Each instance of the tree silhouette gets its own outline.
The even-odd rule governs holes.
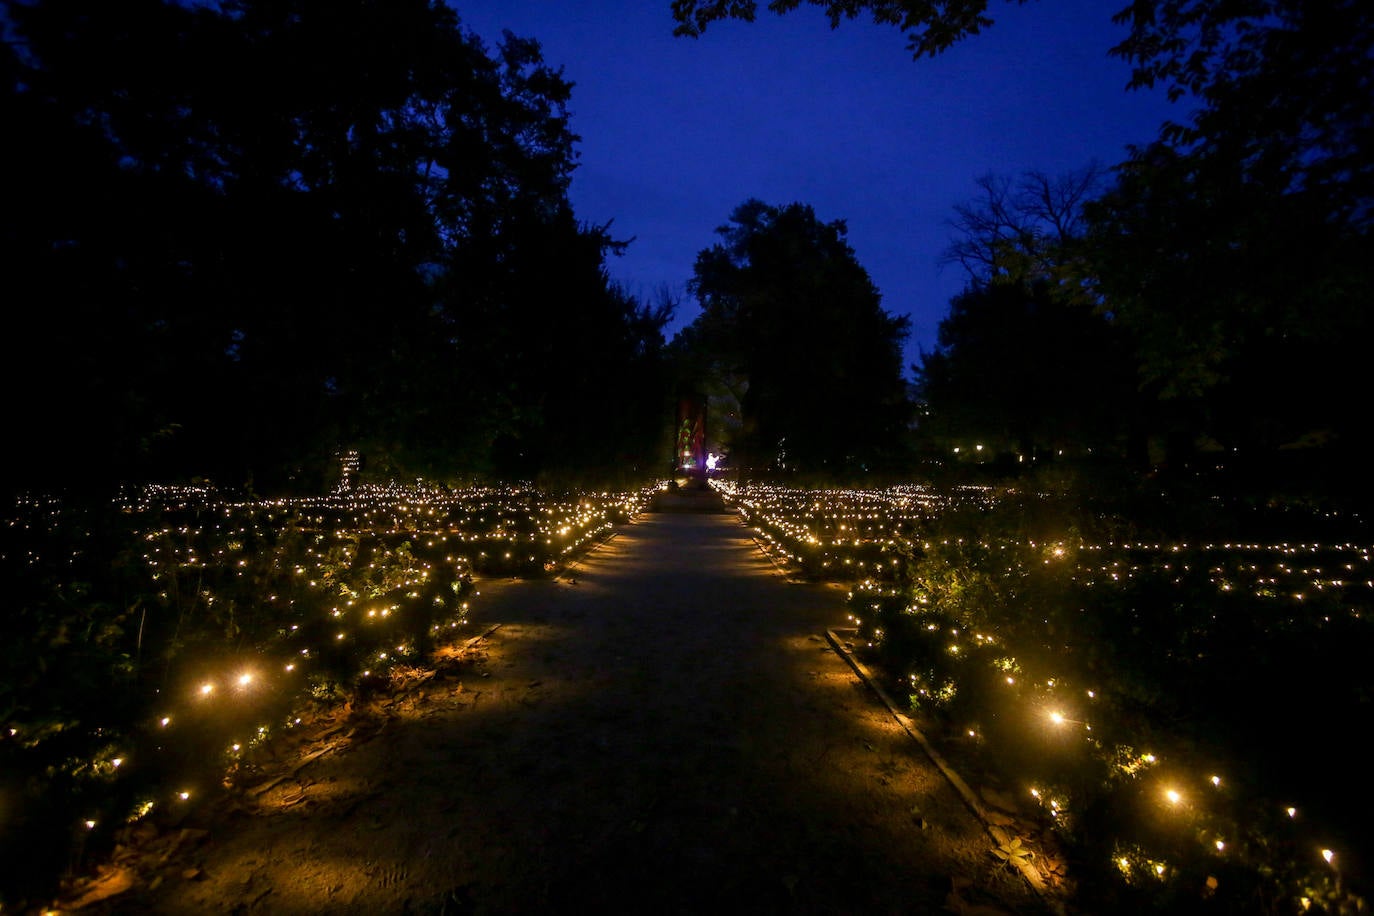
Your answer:
[[[771,465],[832,474],[856,473],[897,459],[909,411],[899,354],[909,323],[882,310],[878,293],[848,244],[843,221],[821,223],[810,206],[795,203],[777,208],[752,199],[735,208],[728,224],[716,230],[722,241],[698,254],[689,290],[698,298],[703,312],[684,333],[685,349],[695,351],[699,365],[708,365],[713,376],[738,393],[741,426],[733,460],[736,465],[760,467]]]
[[[1092,256],[1103,294],[1137,341],[1144,386],[1193,421],[1191,436],[1242,454],[1326,443],[1354,456],[1370,441],[1364,424],[1345,408],[1347,393],[1358,389],[1371,328],[1367,303],[1374,288],[1370,234],[1374,224],[1374,109],[1369,52],[1374,43],[1374,9],[1351,1],[1317,5],[1277,0],[1233,7],[1178,0],[1133,7],[1133,39],[1121,48],[1137,65],[1140,84],[1161,84],[1201,102],[1188,124],[1167,124],[1159,142],[1134,151],[1110,191],[1090,207]]]
[[[810,5],[823,7],[833,29],[844,19],[853,19],[866,10],[876,24],[896,26],[909,36],[909,49],[916,58],[938,55],[959,41],[977,34],[994,23],[987,13],[989,0],[806,0]],[[672,9],[678,35],[699,37],[711,22],[729,18],[753,22],[757,11],[757,0],[673,0]],[[768,9],[780,14],[794,10],[801,5],[801,0],[769,0]],[[1026,0],[1005,0],[1021,4]]]
[[[149,0],[116,5],[90,0],[6,2],[7,41],[0,49],[0,116],[22,143],[19,164],[5,173],[0,262],[12,301],[0,361],[9,390],[26,392],[11,412],[22,481],[42,485],[198,474],[270,488],[317,482],[340,445],[361,445],[382,465],[413,474],[492,470],[491,447],[504,429],[569,426],[570,403],[549,396],[567,390],[540,334],[554,326],[596,371],[598,397],[620,397],[610,377],[646,384],[635,372],[655,343],[639,307],[608,287],[603,267],[611,246],[602,231],[578,228],[565,196],[576,156],[566,108],[572,86],[543,62],[537,42],[510,36],[490,52],[447,5],[429,0],[230,0],[213,6]],[[594,455],[559,432],[540,454]],[[475,372],[493,345],[508,348],[501,372]],[[506,374],[540,359],[548,377],[515,379]],[[526,275],[543,271],[541,290]]]
[[[1013,282],[1003,281],[971,286],[952,300],[949,314],[939,325],[938,346],[916,365],[917,389],[923,412],[920,430],[925,441],[946,453],[958,446],[967,455],[975,445],[983,445],[985,457],[1015,455],[1027,462],[1064,454],[1078,459],[1089,454],[1123,454],[1130,445],[1137,413],[1134,366],[1121,332],[1092,308],[1063,295],[1047,281]]]
[[[988,174],[976,180],[981,195],[956,207],[945,262],[960,264],[968,274],[968,288],[951,302],[949,315],[939,324],[937,347],[914,366],[922,412],[920,431],[925,444],[947,454],[955,447],[985,446],[981,458],[1016,454],[1022,462],[1044,457],[1118,454],[1140,436],[1133,356],[1123,333],[1108,313],[1086,264],[1083,207],[1102,182],[1102,170],[1092,165],[1056,177],[1030,170],[1016,179]]]

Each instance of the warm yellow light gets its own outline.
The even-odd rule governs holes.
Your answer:
[[[1216,850],[1220,851],[1224,850],[1225,846],[1225,842],[1219,839],[1215,841]]]
[[[1210,776],[1210,780],[1214,786],[1219,786],[1221,781],[1220,777],[1216,775]]]
[[[1165,794],[1170,803],[1176,805],[1180,803],[1182,799],[1181,793],[1173,789],[1167,789]]]
[[[1057,725],[1062,725],[1065,721],[1064,715],[1057,711],[1051,711],[1048,715],[1052,722]]]
[[[214,691],[214,685],[210,683],[206,683],[201,686],[200,691],[202,695],[207,695]]]
[[[1334,858],[1334,852],[1329,849],[1322,849],[1321,852],[1322,856],[1327,863],[1331,863]]]
[[[237,681],[240,687],[246,686],[252,682],[253,678],[252,673],[246,672],[238,677]]]

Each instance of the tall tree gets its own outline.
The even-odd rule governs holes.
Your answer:
[[[950,221],[951,241],[942,258],[943,263],[960,265],[973,285],[1001,282],[1046,282],[1067,287],[1083,281],[1080,261],[1084,204],[1102,190],[1106,173],[1095,162],[1082,168],[1057,175],[1031,169],[1016,178],[988,173],[975,180],[981,194],[955,206],[955,215]]]
[[[684,333],[715,373],[735,387],[740,399],[741,430],[735,451],[736,463],[758,467],[775,464],[834,474],[858,472],[897,458],[903,439],[909,409],[901,367],[901,347],[910,323],[883,310],[880,295],[848,244],[844,221],[821,222],[811,207],[797,203],[779,207],[750,199],[735,209],[728,224],[716,230],[722,241],[698,254],[690,287],[703,312]]]
[[[8,39],[0,49],[0,112],[10,133],[26,136],[19,165],[0,176],[7,205],[0,221],[0,263],[12,294],[0,363],[9,390],[30,392],[9,411],[25,482],[71,484],[81,475],[103,479],[200,473],[228,481],[288,482],[343,443],[362,443],[400,469],[487,465],[494,429],[515,411],[543,411],[534,394],[517,407],[503,402],[502,379],[467,373],[485,342],[455,333],[466,310],[496,298],[513,304],[502,320],[536,327],[513,303],[536,307],[507,262],[535,263],[570,246],[579,254],[556,261],[566,283],[546,291],[571,316],[602,309],[583,323],[620,348],[597,353],[609,365],[629,365],[634,348],[622,343],[640,317],[622,301],[612,308],[602,266],[609,249],[597,231],[577,229],[565,195],[576,156],[566,108],[572,85],[543,62],[538,43],[509,35],[491,52],[438,0],[226,0],[215,5],[149,0],[116,5],[90,0],[3,0]]]
[[[939,325],[937,349],[923,354],[915,369],[922,408],[921,432],[927,443],[945,449],[983,443],[986,455],[1014,452],[1025,458],[1118,450],[1128,443],[1137,411],[1132,358],[1126,340],[1101,301],[1096,280],[1085,269],[1083,208],[1102,181],[1102,170],[1094,165],[1056,176],[1030,170],[1016,179],[989,174],[977,180],[981,195],[956,206],[945,261],[965,268],[968,287],[951,302],[950,313]]]
[[[1369,49],[1374,46],[1374,9],[1357,1],[1314,4],[1277,0],[1225,5],[1173,0],[1129,6],[1133,37],[1119,49],[1136,64],[1139,84],[1164,84],[1176,96],[1190,96],[1200,103],[1188,124],[1167,124],[1159,142],[1135,151],[1111,191],[1091,207],[1093,254],[1103,293],[1139,343],[1144,384],[1167,401],[1185,405],[1198,421],[1192,432],[1243,452],[1303,444],[1341,442],[1351,454],[1364,450],[1369,438],[1363,424],[1342,407],[1340,392],[1356,389],[1372,326],[1367,305],[1374,288],[1370,257],[1374,217],[1374,76]]]

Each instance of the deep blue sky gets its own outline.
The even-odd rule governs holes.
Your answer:
[[[1184,118],[1158,94],[1125,91],[1130,69],[1106,51],[1125,35],[1109,18],[1126,0],[1046,0],[1021,7],[993,2],[994,27],[933,60],[913,61],[898,30],[855,19],[832,31],[820,10],[806,7],[782,18],[762,10],[756,23],[716,22],[699,39],[673,38],[669,0],[451,0],[464,24],[494,46],[504,29],[540,40],[546,62],[561,66],[573,82],[572,129],[582,137],[570,195],[579,218],[599,225],[611,220],[613,236],[634,239],[625,256],[611,260],[611,273],[634,293],[651,298],[664,286],[684,299],[671,333],[698,312],[684,292],[697,252],[710,245],[736,205],[753,196],[770,204],[809,203],[822,220],[846,220],[850,244],[882,293],[884,309],[913,320],[906,363],[934,345],[937,326],[965,279],[956,266],[940,266],[954,204],[976,196],[975,178],[990,171],[1013,176],[1029,168],[1058,174],[1096,160],[1108,166],[1124,159],[1127,144],[1149,142],[1165,117]]]

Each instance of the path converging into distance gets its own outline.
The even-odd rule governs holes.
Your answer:
[[[815,913],[1040,912],[1025,883],[994,861],[982,826],[822,635],[845,621],[844,592],[832,586],[789,583],[761,552],[735,515],[719,510],[648,512],[551,581],[483,581],[473,609],[478,627],[501,625],[484,640],[482,662],[429,688],[384,719],[373,738],[318,758],[262,794],[279,800],[209,823],[179,877],[111,901],[130,911],[307,913],[808,912]]]

